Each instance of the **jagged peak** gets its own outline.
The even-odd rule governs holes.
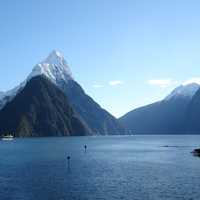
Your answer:
[[[53,50],[48,56],[45,60],[44,62],[49,63],[55,64],[53,63],[57,62],[56,63],[58,62],[61,63],[65,62],[63,63],[67,64],[65,60],[63,54],[56,50]]]
[[[0,99],[1,103],[0,105],[0,109],[9,101],[22,89],[23,89],[27,82],[28,81],[34,77],[38,76],[43,75],[48,78],[53,82],[56,84],[58,83],[58,84],[63,81],[68,82],[68,81],[73,79],[72,76],[70,69],[64,57],[59,51],[53,50],[47,57],[46,59],[39,63],[34,67],[32,71],[29,75],[26,80],[25,80],[20,84],[14,88],[5,92],[1,93],[0,94]]]
[[[71,71],[64,57],[59,51],[53,50],[48,56],[48,57],[41,62],[36,65],[33,69],[31,73],[28,78],[28,79],[32,79],[30,78],[40,75],[44,75],[52,81],[55,82],[61,81],[62,80],[67,82],[69,80],[73,79],[72,76]]]
[[[190,98],[191,99],[200,87],[200,85],[196,83],[190,83],[188,84],[183,84],[174,89],[165,99],[165,100],[169,100],[173,98],[182,97]]]

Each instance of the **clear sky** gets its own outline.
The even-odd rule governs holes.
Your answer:
[[[200,0],[144,0],[0,0],[0,90],[5,90],[10,89],[25,79],[32,69],[35,64],[42,60],[54,49],[61,51],[64,55],[76,80],[80,83],[87,93],[93,97],[99,104],[117,117],[139,106],[147,104],[161,99],[175,87],[183,82],[195,78],[199,82],[200,78]]]

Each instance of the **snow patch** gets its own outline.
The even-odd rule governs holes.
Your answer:
[[[192,83],[185,85],[185,84],[178,87],[173,90],[165,99],[166,100],[171,100],[173,98],[184,97],[189,98],[191,99],[200,87],[200,85],[196,83]]]
[[[53,82],[58,85],[59,84],[63,81],[66,82],[73,79],[72,76],[70,69],[62,54],[60,52],[53,50],[45,60],[39,63],[34,67],[32,71],[29,75],[26,80],[16,87],[6,92],[0,92],[0,109],[9,101],[11,101],[16,95],[16,94],[24,88],[27,82],[28,81],[34,77],[36,76],[43,75],[50,79]]]
[[[68,65],[64,58],[60,52],[54,50],[45,60],[38,64],[34,67],[31,73],[28,77],[28,80],[35,76],[41,75],[45,75],[48,78],[55,83],[59,82],[61,80],[67,81],[73,79],[72,76],[70,69],[68,66]]]

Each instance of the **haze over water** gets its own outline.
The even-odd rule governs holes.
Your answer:
[[[11,199],[20,200],[42,200],[46,199],[51,200],[57,199],[92,200],[101,199],[110,200],[129,199],[146,200],[193,199],[197,200],[200,195],[199,184],[200,186],[200,175],[199,171],[200,163],[200,159],[193,156],[190,152],[195,148],[199,146],[200,136],[154,136],[120,136],[98,137],[77,137],[16,139],[13,141],[0,141],[0,162],[1,166],[0,177],[0,199],[7,200]],[[70,165],[67,164],[67,156],[71,156]],[[88,147],[86,154],[83,149],[86,143]]]

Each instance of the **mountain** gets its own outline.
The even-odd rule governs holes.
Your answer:
[[[73,80],[69,80],[67,84],[65,83],[61,84],[61,87],[65,94],[66,94],[70,101],[72,106],[76,111],[88,125],[92,130],[94,135],[95,134],[105,135],[112,134],[110,135],[119,134],[124,134],[125,131],[121,124],[120,124],[116,118],[115,118],[105,110],[100,107],[92,98],[88,96],[77,82]]]
[[[194,95],[200,87],[200,85],[196,83],[189,83],[191,84],[183,85],[182,85],[174,89],[165,99],[166,100],[170,100],[178,98],[178,99],[181,98],[185,98],[189,100],[191,100],[192,99]]]
[[[53,50],[45,60],[35,66],[32,71],[29,75],[27,79],[27,80],[31,79],[31,78],[39,75],[43,75],[45,76],[54,83],[58,85],[59,85],[62,80],[63,83],[63,81],[67,83],[68,81],[73,79],[72,76],[70,69],[62,54],[60,52]]]
[[[4,92],[0,92],[0,97],[1,99],[4,94]]]
[[[70,105],[68,100],[64,93],[58,88],[50,80],[43,76],[36,76],[28,81],[25,87],[9,102],[8,102],[0,112],[0,128],[1,134],[12,133],[17,137],[40,136],[57,136],[80,135],[87,135],[88,133],[87,128],[78,116]]]
[[[1,100],[3,99],[4,93],[5,92],[0,92],[0,109],[2,106],[3,102]]]
[[[6,92],[4,92],[0,93],[0,109],[2,109],[4,105],[5,106],[7,102],[11,101],[16,95],[19,92],[23,89],[28,81],[32,78],[41,75],[43,75],[50,79],[53,83],[58,84],[61,80],[66,82],[69,80],[67,79],[72,79],[70,70],[63,56],[59,52],[54,50],[49,55],[45,60],[35,66],[32,71],[29,75],[24,81],[14,88]]]
[[[32,71],[26,79],[27,80],[25,80],[17,86],[10,90],[6,92],[1,92],[0,95],[0,109],[2,109],[4,105],[5,106],[7,102],[11,101],[16,95],[19,92],[23,89],[28,81],[32,78],[41,75],[43,75],[50,79],[53,83],[58,84],[60,80],[63,80],[67,82],[68,79],[72,79],[70,70],[64,58],[59,52],[54,50],[50,54],[45,60],[35,66]]]
[[[200,134],[200,88],[195,94],[188,106],[186,113],[185,121],[184,123],[186,131],[189,134]]]
[[[64,92],[68,99],[70,104],[81,119],[85,124],[90,134],[98,134],[102,135],[113,134],[124,134],[124,129],[117,119],[105,110],[100,107],[91,97],[87,95],[80,85],[73,79],[69,66],[60,52],[54,50],[50,54],[46,59],[36,65],[25,81],[23,81],[20,85],[9,91],[4,93],[3,97],[0,100],[0,109],[1,109],[16,96],[19,92],[23,90],[29,80],[30,80],[34,77],[42,75],[46,77]]]
[[[190,102],[197,91],[200,87],[198,84],[192,83],[194,84],[182,85],[172,91],[166,98],[161,101],[142,107],[136,109],[122,116],[119,120],[130,132],[138,134],[181,134],[185,133],[185,126],[184,124],[187,110]]]
[[[44,61],[36,65],[29,77],[32,77],[39,74],[43,74],[47,77],[53,82],[65,93],[69,100],[72,106],[91,130],[92,134],[108,135],[109,134],[124,134],[124,128],[120,124],[117,119],[105,110],[100,107],[91,97],[87,95],[80,85],[73,79],[72,74],[67,63],[61,53],[57,51],[53,51]]]

